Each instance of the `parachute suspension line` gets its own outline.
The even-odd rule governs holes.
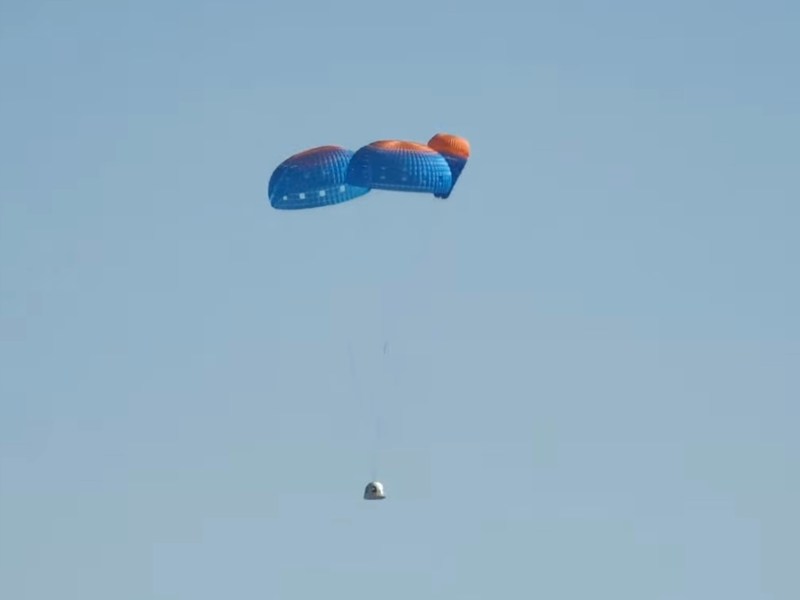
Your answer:
[[[385,342],[383,348],[383,358],[382,362],[383,368],[383,381],[384,381],[382,398],[385,406],[389,404],[390,397],[386,364],[386,359],[388,342]],[[383,423],[382,420],[382,413],[378,412],[378,421],[379,433],[382,432]]]
[[[381,427],[375,399],[373,399],[369,404],[375,419],[375,432],[371,454],[371,471],[370,476],[372,480],[377,480],[378,474],[378,463],[380,448]],[[348,349],[351,377],[354,393],[356,397],[356,401],[361,408],[365,408],[366,404],[363,399],[362,392],[356,369],[355,358],[351,343],[348,341]]]
[[[386,407],[390,406],[394,395],[392,387],[393,387],[387,362],[387,358],[389,345],[389,338],[387,330],[387,290],[384,288],[381,295],[381,326],[382,352],[380,356],[381,367],[380,372],[380,393],[376,399],[381,405],[376,407],[375,413],[376,423],[376,443],[380,446],[383,441],[384,435],[384,421],[386,417]]]

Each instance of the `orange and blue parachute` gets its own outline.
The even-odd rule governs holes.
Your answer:
[[[452,182],[450,187],[446,193],[436,197],[448,198],[470,156],[471,151],[469,142],[464,138],[450,134],[442,133],[438,133],[429,140],[427,146],[438,152],[444,157],[447,162],[451,172]]]
[[[450,168],[444,156],[426,145],[407,141],[388,140],[374,142],[359,149],[351,159],[347,174],[347,181],[353,185],[374,189],[428,193],[435,194],[443,194],[452,188],[452,177]]]
[[[279,165],[272,174],[268,186],[268,197],[273,208],[287,210],[313,208],[341,203],[361,196],[369,192],[368,188],[352,186],[346,182],[347,169],[354,152],[341,147],[328,145],[313,148],[291,156]]]
[[[271,205],[277,209],[298,209],[313,208],[345,202],[365,195],[371,190],[429,193],[438,198],[448,198],[470,156],[470,145],[466,139],[451,134],[437,133],[426,144],[400,140],[384,140],[373,142],[354,152],[338,146],[320,146],[291,156],[276,168],[269,181],[268,194]]]

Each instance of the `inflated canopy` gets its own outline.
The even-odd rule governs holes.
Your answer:
[[[346,182],[347,169],[354,152],[338,146],[329,145],[309,149],[294,155],[282,162],[274,171],[268,184],[268,194],[271,205],[277,209],[305,209],[341,203],[361,196],[369,192],[368,188],[352,186]]]

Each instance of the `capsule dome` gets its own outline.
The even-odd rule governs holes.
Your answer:
[[[381,500],[386,498],[383,483],[376,481],[374,481],[367,484],[364,491],[364,500]]]

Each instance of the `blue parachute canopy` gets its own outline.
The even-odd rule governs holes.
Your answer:
[[[426,145],[413,142],[394,140],[383,140],[374,142],[359,149],[350,160],[346,181],[351,185],[365,188],[411,192],[419,192],[440,195],[448,193],[452,188],[452,177],[451,170],[444,156]]]
[[[282,162],[271,175],[268,186],[268,197],[273,208],[288,210],[313,208],[341,203],[364,195],[370,192],[368,188],[349,184],[346,180],[348,165],[354,153],[342,147],[329,145],[312,148],[294,155]]]

